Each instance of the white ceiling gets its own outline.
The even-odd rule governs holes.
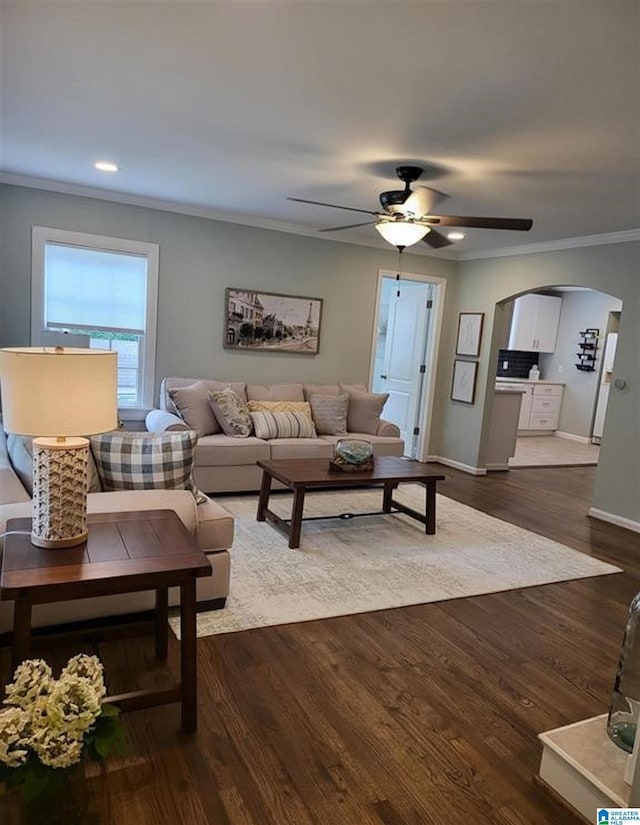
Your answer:
[[[239,221],[306,231],[358,221],[357,214],[288,202],[288,195],[376,210],[379,191],[399,187],[393,167],[407,160],[430,169],[423,182],[450,194],[442,213],[534,218],[534,229],[528,233],[468,229],[467,239],[439,253],[421,244],[413,250],[443,256],[640,228],[640,3],[597,0],[235,0],[199,2],[0,0],[2,105],[0,165],[5,180],[28,176],[170,201]],[[372,226],[321,237],[385,246]],[[116,161],[122,170],[111,177],[92,168],[100,157]]]

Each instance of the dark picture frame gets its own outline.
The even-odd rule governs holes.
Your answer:
[[[480,353],[483,324],[484,322],[484,313],[466,312],[461,312],[459,315],[456,348],[456,355],[472,357],[478,357]]]
[[[317,355],[319,350],[323,299],[304,296],[267,292],[262,290],[227,287],[225,291],[225,322],[223,348],[260,352],[284,352],[292,354]]]
[[[454,360],[451,390],[451,400],[474,405],[477,379],[478,362],[459,359]]]

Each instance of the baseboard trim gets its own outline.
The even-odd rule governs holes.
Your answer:
[[[454,460],[439,456],[429,456],[427,461],[434,461],[454,468],[462,471],[466,473],[478,476],[484,476],[488,473],[486,468],[474,467]]]
[[[591,440],[589,437],[585,437],[570,433],[561,431],[555,431],[554,435],[561,438],[574,441],[585,444],[591,444]]]
[[[589,516],[627,529],[635,532],[640,533],[640,522],[595,508],[591,507],[588,512]]]
[[[487,472],[498,471],[508,471],[510,468],[508,463],[487,463],[486,468]]]

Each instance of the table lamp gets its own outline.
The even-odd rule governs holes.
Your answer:
[[[85,436],[114,429],[117,425],[117,353],[113,351],[59,347],[0,349],[0,372],[3,427],[6,432],[36,437],[33,442],[33,511],[31,540],[34,545],[45,548],[71,547],[83,543],[87,537],[87,476],[89,441]]]

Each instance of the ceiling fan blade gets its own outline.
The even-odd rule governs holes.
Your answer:
[[[318,205],[326,207],[335,208],[367,214],[372,215],[377,215],[378,213],[373,211],[327,203],[293,197],[289,197],[286,199],[296,202],[314,205]]]
[[[435,249],[436,249],[448,246],[453,244],[447,238],[432,227],[425,237],[422,239],[424,243]]]
[[[406,214],[410,213],[419,218],[425,215],[429,215],[437,206],[451,196],[429,187],[421,186],[415,188],[413,192],[407,197],[402,206],[402,212]]]
[[[338,227],[324,228],[317,231],[321,232],[330,232],[337,231],[359,227],[372,225],[378,222],[376,221],[366,221],[368,222],[354,224],[350,225],[336,226]]]
[[[425,215],[424,222],[433,223],[444,226],[456,226],[461,227],[527,231],[531,229],[533,224],[533,219],[513,218],[483,217],[455,216],[443,216]]]

